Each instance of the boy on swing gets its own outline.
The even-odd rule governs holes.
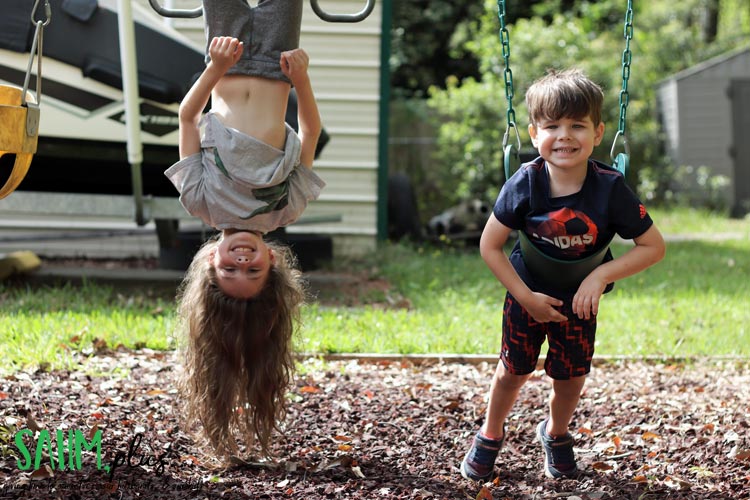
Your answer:
[[[206,68],[181,102],[179,113],[179,161],[165,172],[178,191],[185,210],[221,232],[218,238],[211,239],[197,252],[185,276],[178,299],[179,327],[185,340],[184,371],[180,384],[186,403],[184,410],[187,423],[199,422],[215,454],[226,459],[238,452],[237,437],[243,438],[248,450],[256,442],[265,455],[270,455],[271,437],[285,413],[286,393],[294,371],[293,338],[305,296],[303,281],[288,247],[264,240],[264,234],[295,221],[310,201],[316,199],[325,184],[311,169],[322,125],[308,74],[308,56],[299,44],[303,0],[260,0],[253,8],[244,0],[204,0],[203,7],[207,39]],[[297,92],[299,135],[285,123],[288,98],[293,85]],[[211,110],[202,116],[210,97]]]
[[[528,130],[540,157],[524,165],[504,184],[480,240],[480,252],[484,261],[507,290],[504,307],[500,358],[491,384],[485,420],[460,466],[460,473],[467,479],[486,481],[492,478],[496,459],[506,438],[505,422],[522,387],[533,372],[544,340],[549,343],[544,369],[552,381],[549,414],[535,429],[544,453],[544,473],[551,478],[573,478],[579,473],[573,450],[574,440],[568,430],[593,358],[597,317],[601,296],[612,289],[614,282],[642,271],[661,260],[665,253],[664,241],[644,207],[627,185],[619,172],[590,158],[594,148],[602,141],[604,130],[601,115],[603,96],[601,88],[576,69],[549,73],[531,86],[526,95],[530,124]],[[635,246],[617,259],[607,250],[603,262],[586,275],[579,278],[575,288],[560,287],[553,272],[540,272],[527,266],[518,242],[508,258],[503,249],[512,230],[524,231],[537,248],[550,257],[561,260],[581,259],[597,253],[615,233],[625,239],[633,239]]]

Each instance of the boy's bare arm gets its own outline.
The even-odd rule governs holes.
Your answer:
[[[243,51],[243,43],[232,37],[217,37],[212,40],[209,50],[211,60],[203,72],[190,89],[181,103],[179,109],[179,154],[181,159],[196,153],[200,152],[200,135],[199,124],[201,115],[210,97],[213,88],[230,67],[236,63]]]
[[[301,144],[301,151],[300,160],[301,164],[307,167],[312,167],[318,140],[321,132],[321,120],[308,72],[309,59],[304,49],[297,49],[282,53],[280,64],[285,75],[290,78],[297,92],[299,133]]]
[[[562,301],[544,294],[532,291],[522,280],[513,267],[503,249],[512,230],[503,224],[493,214],[491,214],[480,239],[480,252],[482,257],[495,276],[529,313],[537,322],[558,322],[568,320],[565,316],[552,306],[562,306]]]
[[[621,256],[596,268],[582,283],[573,299],[572,305],[574,314],[587,319],[598,313],[599,303],[602,293],[608,284],[636,274],[657,263],[664,257],[666,250],[665,244],[662,236],[654,224],[645,233],[634,239],[635,246]]]

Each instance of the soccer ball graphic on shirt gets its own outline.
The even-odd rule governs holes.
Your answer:
[[[547,214],[547,220],[540,223],[532,233],[535,237],[555,246],[571,256],[576,256],[590,249],[596,242],[598,234],[598,229],[595,223],[584,213],[567,208]]]

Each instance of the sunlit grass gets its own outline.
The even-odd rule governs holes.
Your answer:
[[[706,210],[688,208],[684,207],[676,207],[670,209],[650,208],[649,213],[662,233],[680,235],[725,235],[732,234],[746,239],[750,237],[750,218],[729,218],[725,214]]]
[[[74,364],[72,352],[90,353],[104,349],[114,349],[121,345],[128,348],[148,347],[155,349],[166,349],[172,347],[171,330],[174,317],[173,304],[165,299],[155,297],[147,292],[122,295],[110,287],[91,284],[82,286],[46,287],[34,289],[26,287],[0,287],[0,354],[3,360],[2,371],[8,372],[16,369],[49,364],[55,367],[68,367]]]
[[[621,282],[601,303],[596,349],[599,355],[651,355],[664,356],[731,355],[750,356],[750,238],[747,220],[733,220],[702,212],[686,210],[674,212],[651,211],[664,234],[705,233],[701,240],[669,241],[666,259],[653,267]],[[337,262],[337,270],[358,272],[363,269],[391,283],[391,289],[370,295],[372,301],[353,308],[323,306],[313,302],[303,310],[303,327],[298,337],[297,348],[305,352],[431,353],[494,354],[499,351],[502,304],[505,292],[479,256],[476,248],[455,249],[386,244],[371,256],[356,262]],[[164,349],[175,348],[176,341],[172,338],[175,316],[173,299],[155,295],[147,288],[127,292],[89,283],[83,286],[29,288],[0,284],[0,352],[2,372],[45,366],[56,368],[72,367],[84,355],[100,349],[118,347]],[[628,245],[614,244],[615,256],[627,251]],[[387,301],[403,307],[383,307]]]

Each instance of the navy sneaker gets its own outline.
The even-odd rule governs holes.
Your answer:
[[[491,480],[494,472],[494,466],[497,456],[503,445],[505,433],[503,428],[503,438],[499,439],[491,439],[482,435],[480,431],[475,435],[472,447],[468,451],[460,465],[460,471],[462,476],[467,479],[485,482]]]
[[[544,467],[546,476],[553,479],[566,478],[573,478],[577,476],[579,472],[576,463],[573,448],[575,441],[573,437],[568,433],[561,437],[553,438],[546,431],[548,420],[547,418],[537,426],[537,436],[544,449],[545,455],[545,462]]]

